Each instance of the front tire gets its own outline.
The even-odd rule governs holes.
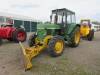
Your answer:
[[[56,36],[54,37],[49,41],[48,46],[48,53],[53,57],[57,57],[61,55],[62,55],[62,52],[63,54],[65,44],[64,41],[61,36]]]
[[[33,34],[31,35],[30,36],[28,42],[29,47],[31,47],[35,45],[36,44],[36,40],[35,42],[37,35]]]

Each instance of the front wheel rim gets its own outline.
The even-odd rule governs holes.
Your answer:
[[[25,33],[23,32],[19,32],[17,36],[17,40],[20,41],[24,41],[25,39]]]
[[[61,40],[60,40],[56,42],[55,47],[55,52],[59,54],[60,53],[63,51],[64,45],[63,41]]]

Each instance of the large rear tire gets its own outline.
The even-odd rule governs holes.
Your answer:
[[[27,35],[25,31],[21,28],[17,29],[13,32],[12,37],[15,42],[19,42],[19,41],[23,42],[26,41]]]
[[[77,26],[73,33],[73,35],[71,39],[68,44],[68,46],[73,47],[77,47],[79,45],[80,41],[80,28],[78,27]]]
[[[56,36],[54,37],[49,41],[48,45],[48,49],[47,49],[49,54],[53,57],[57,57],[61,55],[62,55],[62,54],[64,50],[65,45],[64,41],[61,36]]]
[[[87,39],[88,41],[92,41],[94,37],[94,30],[90,30],[89,34],[87,35]]]
[[[36,40],[35,42],[37,35],[33,34],[31,35],[30,36],[28,42],[29,47],[31,47],[35,45],[36,44]]]

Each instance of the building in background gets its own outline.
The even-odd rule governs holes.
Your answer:
[[[16,27],[20,27],[24,28],[27,32],[35,32],[37,28],[37,21],[30,17],[29,17],[18,15],[7,13],[0,13],[0,26],[5,25],[10,22],[11,23],[12,21],[13,26]]]
[[[95,32],[96,31],[100,31],[100,22],[94,21],[92,21],[92,26]]]

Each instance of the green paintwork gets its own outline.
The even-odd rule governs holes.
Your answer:
[[[51,18],[50,22],[55,22],[52,24],[53,23],[48,23],[42,24],[44,23],[38,24],[37,25],[37,34],[39,39],[43,40],[44,37],[48,35],[50,35],[54,36],[58,35],[62,36],[65,40],[69,41],[73,36],[73,34],[76,28],[77,24],[75,22],[75,12],[73,12],[65,8],[61,8],[63,9],[58,9],[52,10],[52,14],[50,20]],[[54,20],[53,18],[54,15]]]
[[[42,39],[47,35],[47,31],[48,29],[51,33],[51,35],[57,35],[55,30],[60,29],[61,29],[61,26],[56,24],[53,24],[47,23],[45,24],[37,24],[37,31],[38,37],[40,40],[44,40]],[[63,37],[67,39],[67,40],[71,40],[69,39],[71,38],[73,34],[71,33],[75,30],[76,24],[74,23],[70,23],[72,24],[68,24],[66,28],[65,26],[64,33]]]
[[[37,30],[38,38],[42,40],[43,40],[43,39],[47,34],[47,28],[49,31],[50,29],[52,33],[51,34],[53,35],[55,29],[60,29],[59,25],[47,23],[45,24],[40,23],[42,24],[37,24]]]
[[[65,33],[65,37],[68,41],[71,40],[72,36],[73,38],[73,33],[77,26],[77,24],[73,23],[72,24],[68,24],[68,26]]]
[[[66,35],[67,34],[71,34],[74,29],[76,26],[76,24],[74,23],[70,24],[68,24],[67,31]]]
[[[59,25],[48,23],[44,24],[37,24],[37,29],[60,29]]]

